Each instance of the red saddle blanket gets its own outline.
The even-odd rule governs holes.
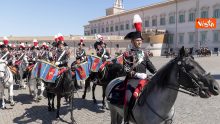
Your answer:
[[[66,68],[61,68],[58,73],[58,77],[59,76],[63,73],[69,69]],[[71,71],[72,76],[75,76],[75,72]]]

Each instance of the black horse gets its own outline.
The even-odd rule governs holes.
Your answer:
[[[75,79],[73,79],[72,73],[71,69],[67,68],[67,70],[66,70],[60,75],[56,81],[56,83],[51,83],[43,82],[46,84],[46,88],[48,100],[48,111],[54,110],[54,100],[55,94],[57,97],[57,111],[56,118],[59,118],[60,105],[61,99],[62,97],[69,98],[70,108],[71,108],[70,110],[72,123],[75,123],[75,121],[73,117],[73,103],[74,93],[75,89],[74,84]],[[50,102],[50,101],[52,100],[52,106]]]
[[[93,101],[95,104],[96,102],[95,93],[95,89],[97,85],[102,86],[102,90],[103,90],[102,94],[103,100],[102,99],[103,108],[105,108],[105,91],[107,86],[110,81],[118,77],[124,76],[126,75],[123,70],[123,66],[120,64],[116,63],[112,63],[107,65],[106,66],[103,70],[96,73],[91,73],[88,79],[86,80],[85,85],[84,93],[82,97],[84,100],[86,96],[86,93],[87,89],[90,85],[90,82],[94,80],[96,78],[98,78],[97,81],[98,79],[97,83],[93,83],[92,89]]]

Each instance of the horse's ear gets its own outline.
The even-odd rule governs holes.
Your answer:
[[[183,45],[182,47],[179,51],[179,57],[184,57],[186,53],[185,54],[185,49]]]

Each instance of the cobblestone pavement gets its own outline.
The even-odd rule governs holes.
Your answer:
[[[47,112],[47,99],[45,98],[38,103],[33,102],[31,97],[29,96],[27,88],[26,90],[15,90],[14,93],[15,94],[14,99],[16,103],[14,107],[12,107],[7,103],[7,110],[0,110],[0,124],[8,124],[15,123],[24,124],[28,123],[35,124],[39,123],[40,124],[64,124],[70,122],[70,114],[68,111],[68,105],[62,100],[61,113],[60,111],[61,119],[56,121],[55,116],[56,112]],[[175,104],[176,111],[174,119],[174,124],[220,124],[220,96],[212,97],[208,99],[202,99],[198,97],[193,97],[180,93],[179,94],[177,100]],[[87,93],[87,97],[86,100],[81,100],[82,92],[75,94],[74,105],[75,107],[73,112],[75,120],[79,124],[110,124],[110,118],[108,110],[104,110],[100,108],[101,104],[101,88],[97,87],[96,93],[98,104],[94,104],[91,99],[91,93]],[[220,57],[204,57],[200,58],[195,58],[199,63],[219,81],[220,81]],[[158,57],[153,57],[151,59],[158,69],[164,64],[170,60],[170,58]]]

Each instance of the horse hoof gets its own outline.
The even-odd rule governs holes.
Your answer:
[[[38,103],[40,101],[36,98],[32,99],[34,100],[34,102]]]
[[[15,102],[11,102],[10,105],[10,106],[14,106],[15,104]]]
[[[97,101],[95,99],[93,100],[94,104],[97,104]]]
[[[85,95],[84,96],[83,94],[82,99],[85,99]]]
[[[6,105],[5,107],[1,107],[2,110],[5,110],[6,109]]]
[[[39,95],[38,100],[42,100],[42,96],[40,96]]]
[[[55,108],[52,108],[52,111],[55,111]]]
[[[48,107],[48,108],[49,113],[52,109],[51,107]]]
[[[23,86],[20,87],[21,90],[25,90],[27,88]]]

